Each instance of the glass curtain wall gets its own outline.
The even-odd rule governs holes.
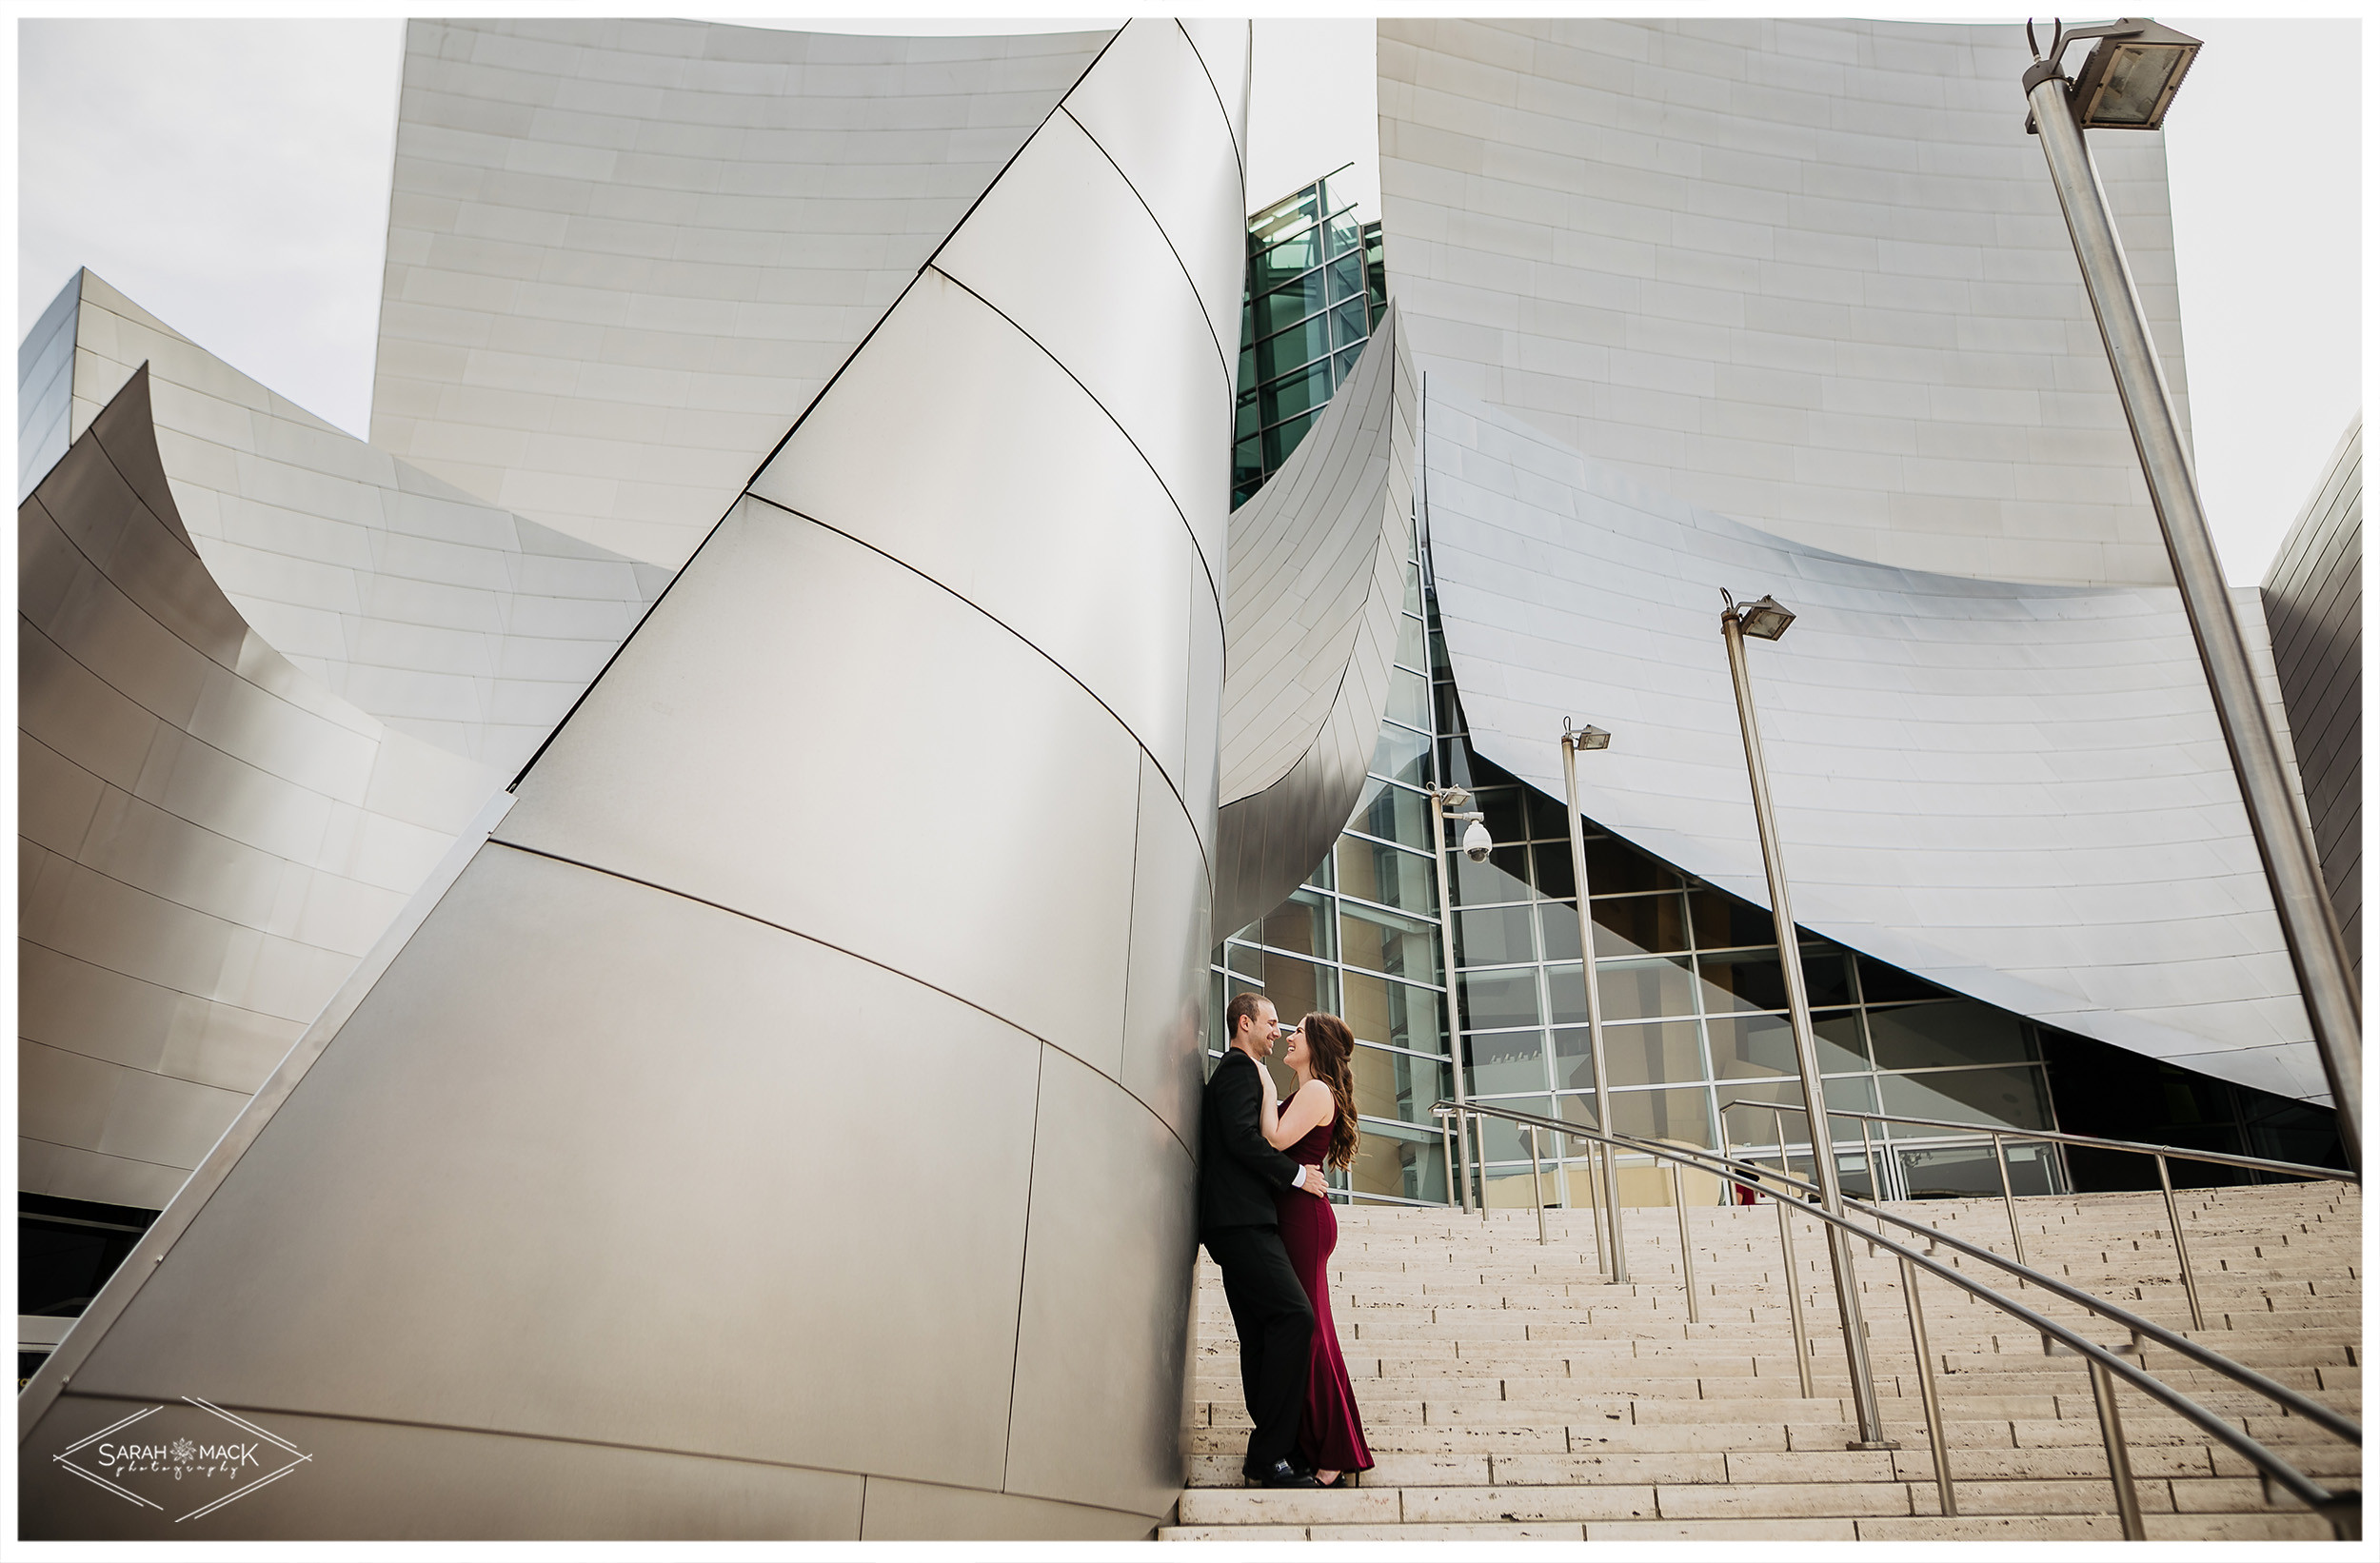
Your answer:
[[[1802,1098],[1773,920],[1767,911],[1690,877],[1587,822],[1584,840],[1613,1124],[1619,1133],[1708,1148],[1729,1147],[1775,1165],[1781,1148],[1798,1176],[1811,1175]],[[1485,864],[1456,855],[1452,903],[1469,1095],[1550,1118],[1596,1124],[1573,862],[1563,805],[1470,753],[1441,643],[1433,644],[1435,701],[1442,762],[1456,783],[1472,788],[1497,847]],[[2022,1130],[2056,1127],[2039,1038],[2033,1023],[1805,934],[1799,943],[1828,1106],[2008,1130],[2011,1180],[2016,1193],[2063,1192],[2066,1176],[2049,1145],[2022,1140]],[[1968,1131],[1905,1124],[1873,1125],[1865,1144],[1854,1122],[1835,1121],[1838,1166],[1850,1192],[1897,1197],[1999,1193],[1999,1169],[1989,1139]],[[1527,1203],[1531,1182],[1525,1134],[1492,1123],[1484,1149],[1491,1203]],[[1586,1203],[1586,1141],[1551,1136],[1540,1194],[1550,1202]],[[1630,1203],[1665,1203],[1667,1173],[1621,1158],[1620,1197]],[[1706,1176],[1695,1199],[1716,1198],[1716,1182]]]
[[[1233,506],[1244,503],[1287,458],[1339,385],[1346,380],[1386,301],[1379,223],[1360,223],[1350,204],[1334,198],[1326,176],[1251,218],[1234,438]]]

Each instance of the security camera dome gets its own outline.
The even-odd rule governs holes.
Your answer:
[[[1462,839],[1462,849],[1474,862],[1486,862],[1491,856],[1494,846],[1493,839],[1481,821],[1474,821],[1469,824]]]

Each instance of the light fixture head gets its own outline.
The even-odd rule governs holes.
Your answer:
[[[1604,750],[1610,746],[1611,733],[1591,724],[1585,724],[1573,729],[1566,717],[1563,741],[1576,750]]]
[[[1475,862],[1487,862],[1494,849],[1494,842],[1491,835],[1481,821],[1474,820],[1465,830],[1461,843],[1463,852]]]
[[[1472,801],[1469,790],[1458,784],[1438,789],[1435,795],[1442,809],[1448,811],[1460,810]]]
[[[1797,616],[1776,602],[1773,596],[1764,595],[1760,600],[1738,605],[1734,609],[1741,631],[1746,637],[1774,641],[1778,640]]]
[[[2203,42],[2149,19],[2125,18],[2096,43],[2075,78],[2071,99],[2077,124],[2085,129],[2157,129]]]

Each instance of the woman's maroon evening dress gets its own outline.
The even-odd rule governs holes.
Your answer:
[[[1279,1231],[1293,1266],[1312,1304],[1315,1316],[1311,1366],[1299,1436],[1299,1453],[1318,1470],[1362,1471],[1374,1466],[1331,1314],[1325,1264],[1335,1249],[1339,1227],[1330,1202],[1299,1189],[1278,1194]],[[1319,1165],[1328,1150],[1331,1125],[1319,1126],[1287,1151],[1300,1164]]]

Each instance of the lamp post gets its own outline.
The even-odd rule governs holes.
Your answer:
[[[1613,1131],[1606,1088],[1607,1081],[1590,895],[1577,779],[1577,752],[1608,749],[1611,734],[1591,724],[1573,729],[1565,717],[1561,743],[1581,952],[1593,1089],[1597,1128],[1608,1134]],[[1610,1284],[1625,1284],[1628,1279],[1625,1257],[1619,1240],[1615,1158],[1612,1146],[1605,1140],[1589,1152],[1599,1158],[1604,1197],[1591,1200],[1598,1243],[1610,1259]]]
[[[1444,823],[1450,819],[1467,822],[1462,846],[1477,861],[1485,861],[1494,846],[1479,811],[1460,812],[1471,800],[1471,793],[1460,785],[1430,788],[1435,854],[1441,880],[1440,914],[1449,1047],[1457,1103],[1468,1101],[1462,1058],[1454,930],[1454,870],[1448,855]],[[1460,1205],[1467,1214],[1471,1209],[1471,1145],[1468,1115],[1457,1115],[1456,1133]],[[1480,1197],[1483,1215],[1486,1191],[1482,1170]]]
[[[1721,592],[1726,604],[1720,621],[1731,670],[1786,990],[1794,1044],[1810,1129],[1813,1157],[1824,1210],[1840,1217],[1842,1202],[1795,920],[1774,816],[1744,646],[1745,636],[1774,641],[1781,637],[1795,616],[1769,596],[1738,606],[1730,593]],[[1826,1223],[1830,1263],[1842,1331],[1859,1437],[1847,1447],[1867,1450],[1898,1448],[1883,1435],[1849,1240],[1842,1226]]]
[[[2267,719],[2133,284],[2082,132],[2083,129],[2158,129],[2201,44],[2150,20],[2127,19],[2112,24],[2055,32],[2050,49],[2023,72],[2023,88],[2066,221],[2201,659],[2336,1110],[2338,1130],[2350,1165],[2360,1170],[2360,998],[2350,958],[2325,889],[2316,849],[2291,793],[2278,742]],[[2077,78],[2069,83],[2058,63],[2069,43],[2098,39]]]

